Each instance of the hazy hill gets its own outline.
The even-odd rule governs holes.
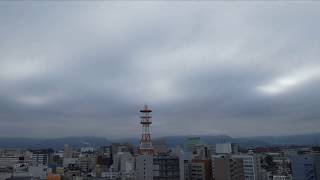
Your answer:
[[[105,138],[97,137],[66,137],[64,138],[40,139],[26,138],[0,138],[0,148],[21,148],[28,149],[43,148],[62,149],[64,145],[64,144],[68,144],[76,148],[87,146],[97,147],[110,144],[110,141]]]
[[[274,145],[320,145],[320,133],[317,133],[313,134],[300,135],[282,136],[264,136],[258,137],[240,138],[236,138],[238,139],[245,142],[248,141],[259,141]]]
[[[127,142],[138,146],[139,140],[138,138],[131,138],[114,140],[110,140],[105,138],[99,137],[67,137],[63,138],[40,139],[24,138],[0,138],[0,148],[24,148],[28,149],[41,148],[51,148],[57,150],[63,148],[64,144],[69,144],[74,147],[77,148],[88,146],[97,147],[110,144],[113,142],[120,142],[122,143]],[[313,134],[303,135],[281,136],[263,136],[259,137],[237,138],[233,138],[229,136],[224,135],[212,136],[209,135],[205,136],[200,136],[201,140],[209,144],[214,144],[224,142],[232,142],[237,143],[244,146],[260,146],[283,145],[320,145],[320,133]],[[155,138],[156,139],[164,139],[171,148],[178,145],[182,147],[186,138],[189,137],[195,137],[193,136],[167,136],[169,137]]]

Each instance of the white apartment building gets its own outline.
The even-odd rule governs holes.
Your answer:
[[[243,165],[245,180],[259,180],[259,172],[261,171],[261,167],[260,158],[256,155],[252,154],[240,154],[236,155],[232,155],[233,158],[239,158],[243,160]]]

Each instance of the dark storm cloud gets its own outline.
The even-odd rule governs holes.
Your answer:
[[[225,134],[240,136],[309,133],[317,132],[320,126],[318,107],[320,102],[319,89],[320,71],[319,54],[320,26],[314,20],[320,17],[320,3],[301,2],[253,3],[191,2],[179,3],[157,2],[119,2],[2,2],[0,8],[0,85],[0,102],[1,136],[43,136],[47,137],[88,135],[118,137],[139,136],[139,108],[146,103],[154,108],[154,122],[152,128],[154,136],[190,134]]]

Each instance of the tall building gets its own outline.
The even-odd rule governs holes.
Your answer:
[[[183,159],[184,161],[184,175],[186,180],[211,180],[212,176],[211,159],[211,152],[212,148],[201,140],[200,137],[190,137],[192,138],[187,138],[185,142],[184,143],[184,148],[186,152],[185,151]]]
[[[239,146],[237,144],[233,143],[220,143],[216,144],[216,154],[238,154],[239,150]]]
[[[73,156],[73,149],[70,145],[66,144],[64,146],[63,157],[66,158],[72,158]]]
[[[139,180],[153,180],[153,155],[151,154],[140,154],[136,156],[135,161],[135,178]]]
[[[0,168],[12,167],[19,162],[24,160],[24,153],[19,150],[9,149],[5,149],[0,152]]]
[[[241,154],[237,155],[232,155],[233,158],[237,158],[242,159],[243,163],[243,167],[244,171],[245,180],[259,180],[259,174],[261,170],[261,166],[260,159],[257,155],[251,154]]]
[[[198,145],[194,146],[190,149],[192,149],[192,159],[201,160],[210,160],[211,158],[211,152],[210,148],[211,149],[209,145],[201,144],[203,145]]]
[[[171,154],[165,153],[167,154],[159,154],[155,155],[145,154],[139,154],[136,156],[135,167],[135,175],[136,179],[141,180],[180,180],[180,160],[178,156]]]
[[[179,147],[175,147],[177,148],[172,148],[171,151],[171,153],[179,158],[179,172],[180,180],[185,180],[185,171],[184,167],[185,167],[184,163],[186,159],[186,157],[185,152]]]
[[[64,145],[63,156],[62,163],[63,167],[67,167],[71,164],[76,164],[78,159],[74,157],[74,151],[72,147],[70,145],[66,144]]]
[[[200,137],[189,137],[191,138],[187,138],[184,143],[184,150],[188,152],[193,150],[193,147],[198,146],[204,144],[201,140]]]
[[[132,179],[133,178],[134,166],[134,157],[130,154],[132,153],[126,152],[119,152],[114,156],[114,160],[113,167],[115,172],[118,172],[122,180]]]
[[[98,149],[97,160],[97,164],[102,165],[109,167],[111,166],[113,162],[111,150],[111,146],[103,146]]]
[[[243,164],[243,160],[239,158],[234,158],[230,155],[226,154],[224,155],[213,155],[212,158],[212,165],[213,179],[216,180],[245,180],[244,173]]]
[[[168,154],[158,154],[153,157],[154,175],[153,179],[156,180],[180,180],[179,160],[179,157],[177,156],[172,155]]]
[[[80,169],[82,172],[86,172],[86,173],[90,172],[95,168],[96,164],[96,155],[93,153],[85,152],[87,153],[81,153],[79,157],[79,165]]]
[[[133,153],[133,148],[132,144],[126,143],[112,143],[110,149],[111,147],[111,156],[119,152],[128,152]]]
[[[190,161],[186,160],[184,164],[185,165],[184,170],[185,168],[185,179],[188,180],[211,180],[212,178],[212,172],[211,161],[209,160],[199,160],[195,159]]]
[[[52,159],[53,151],[52,149],[41,149],[37,150],[31,150],[32,154],[32,164],[33,166],[48,165],[50,160]]]
[[[316,154],[300,154],[302,155],[297,155],[290,157],[292,168],[292,170],[293,180],[320,180],[320,155]]]

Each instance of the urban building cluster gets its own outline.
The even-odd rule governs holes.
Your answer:
[[[49,149],[26,150],[20,149],[0,149],[0,180],[94,180],[320,180],[320,147],[300,147],[296,146],[240,148],[237,144],[226,142],[215,144],[207,144],[198,137],[186,138],[183,147],[168,147],[164,139],[157,139],[152,141],[150,132],[151,118],[151,111],[146,105],[141,111],[141,124],[142,132],[140,144],[138,147],[128,143],[115,143],[97,148],[89,147],[75,148],[66,144],[63,149],[56,151]]]

